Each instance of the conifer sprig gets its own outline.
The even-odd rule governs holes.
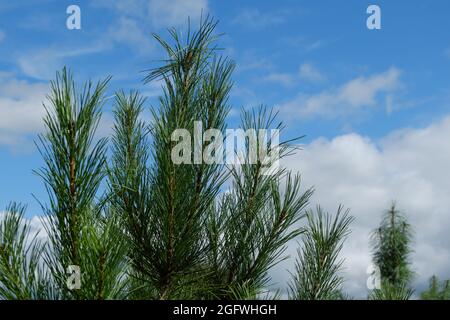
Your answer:
[[[80,90],[76,86],[71,73],[65,67],[51,83],[51,93],[48,97],[48,103],[45,107],[46,113],[44,121],[46,131],[39,136],[38,148],[44,160],[45,166],[36,172],[43,180],[49,196],[49,205],[41,204],[45,213],[44,226],[49,236],[50,248],[45,257],[46,264],[55,278],[59,290],[65,299],[105,299],[123,296],[123,291],[116,289],[122,286],[122,243],[115,228],[113,216],[105,214],[103,202],[96,200],[101,182],[106,174],[106,137],[96,140],[95,133],[100,120],[102,106],[104,102],[104,94],[109,78],[99,82],[95,85],[89,81]],[[70,266],[78,266],[81,272],[80,288],[72,289],[67,286],[68,275],[67,271]]]
[[[290,292],[291,298],[301,300],[323,300],[338,299],[342,297],[341,290],[343,279],[340,274],[343,261],[339,256],[341,250],[345,239],[349,233],[349,227],[354,218],[349,215],[349,210],[345,210],[340,205],[334,218],[329,213],[324,213],[319,206],[315,212],[311,210],[307,212],[307,225],[303,234],[301,246],[298,250],[298,257],[293,281],[290,286]]]

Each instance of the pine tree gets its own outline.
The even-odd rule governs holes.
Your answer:
[[[199,121],[204,129],[215,128],[223,131],[225,127],[225,117],[228,111],[227,100],[231,84],[229,77],[234,66],[232,62],[218,57],[212,44],[214,37],[212,33],[216,24],[207,18],[196,32],[187,31],[186,42],[182,42],[175,29],[169,30],[174,44],[170,44],[155,34],[157,40],[167,52],[167,59],[164,65],[150,71],[145,81],[160,79],[164,82],[163,94],[159,100],[159,106],[152,109],[153,120],[149,138],[151,142],[149,168],[137,167],[135,173],[130,173],[132,185],[126,187],[132,194],[135,207],[124,210],[125,226],[133,247],[131,259],[137,280],[146,283],[150,293],[154,293],[154,299],[195,298],[194,288],[200,284],[199,277],[203,276],[206,270],[204,259],[208,246],[205,236],[205,223],[207,214],[220,191],[225,175],[221,165],[211,165],[192,163],[194,159],[190,154],[188,163],[175,164],[172,159],[172,153],[177,142],[172,140],[172,133],[177,129],[185,129],[194,137],[194,122]],[[123,113],[123,117],[134,118],[128,125],[119,124],[117,128],[121,127],[132,134],[118,134],[120,130],[116,130],[115,149],[115,159],[135,159],[142,164],[147,156],[146,146],[143,129],[131,113],[140,114],[140,108],[135,106]],[[116,162],[114,171],[123,170],[123,164]],[[129,200],[122,198],[124,204]]]
[[[296,264],[296,272],[293,280],[290,286],[290,295],[292,299],[305,300],[320,300],[341,299],[345,297],[341,291],[341,286],[344,279],[339,275],[343,262],[339,255],[345,239],[349,233],[349,227],[354,218],[349,215],[349,210],[343,211],[343,206],[340,206],[334,218],[329,214],[323,212],[319,206],[316,211],[308,211],[307,216],[308,223],[304,231],[302,245],[298,252],[298,258]]]
[[[286,243],[297,235],[297,231],[287,232],[288,228],[301,217],[301,212],[312,192],[299,193],[300,177],[292,177],[282,169],[269,177],[264,175],[261,163],[231,169],[219,163],[195,163],[195,153],[186,155],[187,163],[173,164],[172,155],[177,142],[172,139],[173,130],[181,128],[187,130],[191,136],[195,136],[195,122],[199,121],[204,130],[211,128],[218,129],[225,137],[225,119],[229,110],[228,97],[232,84],[230,79],[235,63],[218,55],[214,42],[216,38],[213,34],[216,23],[209,19],[202,21],[199,31],[189,32],[184,43],[174,29],[170,30],[172,44],[154,35],[167,53],[166,63],[161,67],[151,70],[145,80],[163,79],[164,89],[158,108],[153,109],[153,121],[150,132],[151,150],[148,170],[141,165],[147,162],[146,141],[144,125],[137,120],[141,110],[140,104],[122,98],[117,104],[111,185],[120,186],[114,190],[114,197],[124,218],[124,226],[132,244],[131,255],[136,280],[146,284],[148,294],[161,299],[175,298],[242,297],[243,291],[260,292],[268,280],[267,272],[278,260]],[[259,108],[256,112],[243,112],[243,129],[265,129],[274,123],[274,114],[266,108]],[[232,180],[232,188],[225,196],[222,187],[227,178]],[[282,197],[279,190],[279,182],[286,178],[286,194]],[[281,144],[281,156],[287,155],[291,149],[287,142]],[[202,143],[199,147],[203,151],[207,143]],[[123,171],[124,167],[132,169]]]
[[[422,300],[450,300],[450,280],[443,281],[441,284],[439,280],[434,274],[430,279],[429,284],[429,288],[421,293],[421,296],[420,296]]]
[[[395,203],[393,203],[390,208],[385,214],[379,227],[372,233],[373,261],[380,271],[381,281],[381,288],[375,289],[372,293],[372,298],[377,299],[409,299],[413,292],[409,285],[413,275],[411,270],[409,257],[411,253],[412,232],[411,227],[404,216],[396,209]]]
[[[239,166],[230,166],[222,161],[212,163],[198,162],[196,149],[206,150],[221,158],[215,149],[208,149],[215,141],[188,142],[191,152],[176,149],[180,141],[173,138],[175,130],[180,128],[195,138],[199,123],[204,130],[215,128],[226,138],[226,117],[230,109],[228,100],[234,63],[219,55],[214,32],[217,23],[207,17],[196,31],[189,29],[184,40],[174,28],[170,30],[171,42],[154,35],[168,55],[162,66],[149,70],[145,81],[162,80],[163,93],[157,106],[152,107],[152,120],[149,127],[143,120],[145,100],[138,92],[116,92],[111,157],[107,161],[107,139],[95,137],[109,78],[94,84],[90,81],[80,88],[75,84],[72,74],[64,68],[52,82],[44,119],[45,129],[37,144],[45,165],[35,172],[42,178],[49,196],[48,202],[40,201],[45,215],[42,220],[49,238],[47,245],[30,236],[30,229],[23,217],[24,207],[12,204],[0,222],[0,299],[243,299],[268,297],[267,288],[271,281],[269,271],[284,258],[287,244],[303,232],[296,224],[307,215],[309,227],[305,232],[305,248],[299,261],[297,284],[302,284],[296,293],[306,290],[304,274],[312,276],[313,298],[334,298],[338,295],[342,279],[337,275],[341,262],[336,259],[352,218],[339,209],[335,220],[319,212],[317,217],[304,211],[312,194],[312,189],[301,190],[301,177],[279,166],[271,152],[278,153],[278,158],[286,157],[295,152],[294,139],[272,146],[273,135],[248,137],[243,148],[244,162]],[[284,129],[272,109],[262,106],[249,111],[243,110],[241,128],[245,132],[251,130]],[[67,284],[73,266],[81,271],[80,288],[73,288]],[[268,153],[258,153],[257,163],[250,163],[248,158],[252,151],[250,140],[254,140],[257,150],[266,149]],[[174,163],[174,154],[185,160],[181,163]],[[315,255],[320,257],[319,261],[311,261]],[[106,182],[105,193],[101,185]]]

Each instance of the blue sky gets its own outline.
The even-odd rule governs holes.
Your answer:
[[[331,208],[342,202],[353,210],[364,209],[364,205],[346,197],[346,190],[359,191],[375,181],[380,184],[370,188],[371,192],[358,198],[373,202],[371,219],[361,217],[357,226],[364,236],[378,218],[378,213],[392,199],[400,199],[404,208],[411,209],[412,220],[422,224],[423,211],[437,224],[428,226],[430,234],[443,231],[437,225],[446,225],[449,214],[440,212],[435,203],[446,205],[438,190],[450,188],[443,176],[447,175],[444,161],[450,153],[450,146],[445,145],[450,109],[450,2],[446,0],[421,1],[417,0],[381,1],[342,0],[294,1],[231,1],[191,0],[185,1],[137,0],[111,1],[107,0],[85,1],[18,0],[0,3],[0,182],[0,208],[12,200],[28,203],[30,216],[40,214],[40,207],[32,195],[45,200],[42,182],[31,172],[43,164],[33,144],[36,134],[41,130],[42,102],[48,90],[48,82],[64,64],[73,70],[78,81],[113,76],[108,94],[112,95],[116,89],[140,89],[147,97],[150,106],[160,92],[158,83],[142,85],[143,71],[155,65],[155,61],[164,57],[150,33],[167,34],[165,30],[168,26],[185,27],[188,14],[196,22],[201,12],[209,13],[219,20],[218,31],[225,33],[219,42],[225,53],[236,61],[235,84],[230,101],[234,108],[229,119],[230,126],[236,125],[239,108],[265,104],[276,107],[287,126],[286,138],[305,134],[305,154],[287,165],[305,173],[306,181],[318,189],[318,200]],[[81,30],[67,30],[66,25],[66,7],[76,3],[81,9]],[[369,30],[366,26],[367,8],[371,3],[381,7],[381,30]],[[439,244],[442,251],[440,257],[450,257],[445,241],[427,234],[420,238],[436,249]],[[109,130],[111,105],[107,104],[100,134],[107,134]],[[424,184],[420,197],[403,188],[418,181]],[[353,167],[342,169],[340,154]],[[419,150],[421,156],[428,155],[423,161],[415,163]],[[426,174],[424,167],[436,170],[436,174]],[[438,270],[449,269],[447,264],[440,262]],[[328,169],[332,172],[327,177],[319,176]],[[355,244],[351,253],[356,256],[359,249]],[[411,201],[426,197],[422,204]],[[365,259],[358,270],[361,277]],[[416,150],[415,140],[422,149]]]

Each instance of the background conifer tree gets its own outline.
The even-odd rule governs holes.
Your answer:
[[[443,281],[442,284],[439,280],[434,274],[430,279],[429,284],[429,288],[426,290],[422,292],[420,296],[422,300],[450,300],[450,280]]]
[[[380,225],[372,234],[373,261],[380,271],[381,279],[381,288],[374,290],[371,294],[372,299],[409,299],[413,293],[412,289],[409,287],[413,274],[410,265],[410,260],[412,236],[412,229],[406,218],[397,210],[395,203],[393,203],[388,211],[384,215]]]

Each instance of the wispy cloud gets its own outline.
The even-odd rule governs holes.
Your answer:
[[[175,26],[186,23],[186,17],[190,17],[194,21],[200,17],[203,11],[205,15],[208,11],[208,0],[175,0],[171,1],[161,0],[150,0],[148,6],[149,13],[154,24],[160,27],[168,27]]]
[[[146,30],[133,19],[125,17],[120,17],[115,25],[109,29],[104,33],[93,36],[89,43],[82,46],[77,46],[70,43],[65,44],[61,43],[55,44],[44,49],[39,49],[22,54],[18,57],[17,62],[22,72],[26,75],[33,78],[41,80],[47,80],[53,77],[55,71],[67,64],[71,59],[83,56],[96,54],[107,51],[113,50],[119,46],[125,46],[129,48],[133,55],[149,55],[153,51],[153,47],[150,29]]]
[[[316,83],[324,81],[325,77],[313,64],[309,63],[303,63],[299,68],[298,73],[291,73],[273,72],[266,75],[261,78],[261,81],[275,83],[286,87],[290,87],[298,84],[300,80],[307,82]]]
[[[272,62],[266,57],[262,57],[258,54],[252,51],[245,51],[241,53],[235,58],[237,59],[236,72],[254,71],[255,70],[264,71],[268,71],[272,70],[274,66]]]
[[[202,13],[205,14],[208,12],[208,0],[174,0],[170,1],[162,0],[123,0],[119,1],[111,0],[96,0],[91,3],[95,6],[106,7],[115,10],[118,15],[120,16],[138,20],[142,22],[148,22],[153,26],[163,28],[181,25],[187,22],[187,17],[190,17],[194,21],[198,19]]]
[[[163,27],[176,26],[187,22],[188,15],[193,20],[198,19],[202,13],[206,14],[208,7],[208,0],[177,0],[173,1],[151,0],[126,0],[122,1],[98,0],[91,3],[93,7],[109,8],[116,13],[112,26],[104,32],[99,33],[91,32],[89,43],[77,47],[76,44],[58,42],[44,49],[38,49],[28,52],[22,53],[16,61],[24,75],[38,79],[49,79],[54,76],[54,72],[72,58],[114,49],[118,46],[126,46],[130,48],[132,55],[150,55],[153,49],[151,33],[153,27]]]
[[[294,36],[284,36],[280,38],[281,45],[286,45],[294,48],[303,52],[308,53],[315,51],[319,49],[322,49],[335,43],[339,40],[337,39],[312,39],[309,37],[303,35],[299,36],[298,35]]]
[[[299,73],[299,75],[301,79],[309,82],[319,82],[324,81],[325,77],[313,64],[309,63],[305,63],[300,66]]]
[[[62,49],[55,46],[44,49],[26,53],[18,57],[17,62],[22,72],[26,75],[33,78],[43,80],[47,80],[53,77],[56,70],[60,69],[65,63],[66,65],[68,59],[80,56],[97,53],[104,50],[103,43],[99,43],[94,46],[89,46],[82,48],[68,49]]]
[[[327,42],[323,40],[316,40],[316,41],[309,43],[308,42],[305,46],[306,51],[313,51],[323,47],[327,44]]]
[[[117,27],[111,28],[106,36],[104,40],[105,45],[110,41],[119,44],[126,44],[132,48],[138,53],[143,55],[148,54],[153,51],[153,48],[151,34],[149,30],[145,30],[140,26],[136,20],[130,18],[124,17],[120,17],[118,23]]]
[[[450,47],[448,48],[444,51],[444,55],[448,58],[450,59]]]
[[[295,84],[297,80],[293,75],[286,73],[271,73],[267,75],[263,77],[262,76],[262,81],[275,83],[280,84],[284,86],[291,86]]]
[[[256,30],[266,28],[272,26],[279,25],[285,22],[289,15],[289,11],[285,10],[281,10],[274,12],[263,12],[255,8],[246,8],[241,11],[232,21],[233,24],[239,25],[247,28]]]

